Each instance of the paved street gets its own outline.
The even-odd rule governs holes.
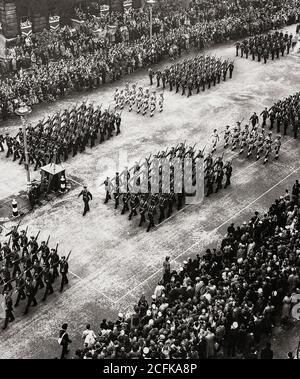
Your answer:
[[[199,148],[209,145],[209,140],[214,128],[222,132],[227,124],[233,125],[236,121],[249,118],[254,110],[258,113],[278,100],[298,91],[300,84],[300,55],[293,54],[266,65],[240,58],[236,58],[233,78],[199,95],[188,98],[165,91],[165,106],[163,114],[158,114],[152,119],[124,111],[122,115],[121,135],[68,161],[65,165],[67,174],[87,184],[95,197],[91,204],[91,213],[82,219],[82,201],[77,199],[78,189],[28,215],[22,221],[22,225],[29,226],[29,233],[34,235],[41,229],[41,240],[51,235],[50,246],[59,243],[59,254],[72,250],[70,261],[70,286],[62,295],[55,294],[25,317],[16,311],[17,319],[5,332],[1,332],[0,356],[4,358],[44,358],[59,355],[56,335],[61,324],[68,321],[70,337],[74,342],[72,347],[81,346],[80,334],[87,322],[91,322],[95,331],[103,318],[115,318],[119,312],[129,311],[143,293],[151,295],[161,275],[162,263],[166,255],[171,255],[172,265],[178,267],[188,257],[204,252],[207,246],[216,246],[224,235],[229,222],[240,223],[250,218],[255,210],[262,212],[266,211],[274,199],[284,193],[286,188],[290,188],[295,180],[300,178],[300,157],[299,140],[294,140],[291,135],[284,138],[280,160],[263,166],[261,161],[247,160],[230,151],[225,151],[225,159],[233,159],[234,174],[231,187],[211,197],[202,204],[187,207],[150,233],[137,227],[137,219],[130,222],[110,205],[104,205],[104,188],[100,187],[107,175],[112,176],[116,170],[122,171],[126,165],[124,158],[128,154],[129,166],[144,157],[185,140],[192,145],[196,142]],[[35,109],[29,120],[33,125],[40,119],[81,99],[85,99],[109,107],[116,86],[125,86],[126,79],[119,83],[96,90],[91,94],[83,94]],[[25,170],[8,160],[0,152],[0,200],[24,189],[26,182]],[[297,346],[299,327],[295,328],[285,339],[279,329],[274,346],[276,356],[280,357]],[[208,50],[210,54],[234,59],[235,50],[231,43]],[[144,70],[135,74],[127,80],[148,86],[148,79]],[[1,132],[14,132],[20,126],[16,118],[2,126]],[[12,223],[6,223],[3,227],[9,229]],[[286,29],[295,32],[295,25]],[[221,146],[217,152],[224,153]]]

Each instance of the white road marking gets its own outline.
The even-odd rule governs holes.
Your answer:
[[[239,215],[258,201],[282,183],[287,179],[300,170],[300,166],[294,170],[284,178],[278,182],[273,186],[266,191],[261,195],[250,203],[221,224],[209,233],[209,234],[213,234],[225,225],[227,224],[233,219]],[[115,304],[119,303],[122,300],[130,294],[141,286],[145,284],[152,278],[157,275],[157,274],[163,270],[163,268],[161,268],[155,272],[150,276],[134,288],[129,291],[116,301]],[[175,261],[179,258],[184,255],[192,249],[199,244],[199,241],[190,246],[190,247],[181,253],[173,259],[171,261]]]

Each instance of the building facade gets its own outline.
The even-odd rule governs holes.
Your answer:
[[[61,24],[67,24],[72,16],[73,10],[76,6],[88,6],[89,3],[96,3],[109,5],[112,11],[123,11],[124,7],[123,4],[124,0],[0,0],[0,23],[2,26],[2,34],[7,38],[14,38],[21,33],[20,24],[28,19],[32,24],[32,29],[33,33],[42,31],[45,28],[49,29],[49,16],[54,15],[60,16]],[[143,1],[141,0],[133,0],[133,7],[140,7]]]

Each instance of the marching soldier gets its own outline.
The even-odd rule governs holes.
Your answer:
[[[9,322],[13,322],[15,319],[14,315],[13,314],[13,304],[11,296],[9,292],[8,290],[4,291],[4,301],[5,313],[5,317],[4,324],[2,328],[4,331],[7,327]]]
[[[266,164],[268,162],[270,153],[271,153],[272,149],[271,145],[271,141],[267,140],[266,139],[265,148],[265,155],[264,164]]]
[[[259,119],[255,111],[251,117],[250,118],[251,123],[252,121],[252,125],[253,129],[259,122]]]
[[[154,115],[154,113],[156,109],[156,99],[153,97],[151,97],[150,102],[150,117],[153,117]]]
[[[217,145],[219,141],[219,136],[217,130],[218,129],[215,129],[212,136],[212,145],[213,145],[212,149],[212,153],[214,153],[216,150]]]
[[[275,159],[278,160],[279,158],[279,154],[281,146],[281,136],[278,136],[275,141],[274,143],[275,147],[274,146],[275,154]]]
[[[133,194],[130,199],[130,209],[131,209],[128,219],[130,220],[133,218],[131,217],[137,216],[137,209],[136,211],[138,204],[138,197],[134,194]]]
[[[226,182],[224,188],[226,189],[231,183],[232,170],[232,166],[230,162],[229,162],[225,165],[224,170],[225,170]]]
[[[141,199],[140,204],[139,212],[140,214],[140,218],[141,216],[139,226],[140,228],[146,220],[145,214],[147,210],[147,204],[145,200],[143,199]]]
[[[230,62],[229,66],[228,69],[229,67],[230,79],[232,79],[234,68],[234,62]]]
[[[51,249],[49,261],[50,267],[52,270],[52,277],[54,281],[58,276],[59,278],[58,266],[59,268],[59,263],[60,261],[59,256],[57,253],[57,249]]]
[[[104,182],[106,195],[105,199],[104,204],[108,203],[108,202],[111,198],[110,184],[110,180],[108,176]]]
[[[43,268],[40,265],[39,261],[35,261],[34,264],[33,268],[34,272],[35,286],[36,284],[35,290],[36,288],[36,292],[40,289],[44,288],[44,285],[42,277],[43,272]]]
[[[269,115],[269,113],[267,108],[265,108],[263,112],[260,114],[263,116],[263,120],[262,127],[264,128],[266,125],[266,120],[268,119]]]
[[[159,103],[159,110],[161,114],[163,111],[164,99],[164,95],[162,94],[160,94]]]
[[[37,302],[35,297],[36,293],[36,287],[35,285],[29,277],[26,277],[25,284],[25,291],[27,298],[27,302],[26,307],[24,313],[24,315],[27,315],[29,310],[29,308],[32,304],[32,306],[37,306]]]
[[[214,175],[213,171],[209,171],[207,174],[207,192],[206,197],[209,197],[213,192],[214,176]]]
[[[78,198],[82,196],[84,204],[84,209],[83,216],[85,216],[87,212],[91,211],[90,210],[89,203],[93,198],[92,194],[88,191],[87,186],[84,186],[83,192],[82,190],[78,196]]]
[[[50,268],[48,264],[44,264],[44,268],[43,272],[44,280],[46,287],[44,295],[42,301],[45,301],[48,295],[50,295],[54,293],[53,286],[52,288],[53,279],[52,275],[50,271]]]
[[[122,198],[123,202],[123,208],[121,212],[122,215],[126,213],[128,210],[129,212],[129,208],[128,203],[130,198],[130,194],[129,193],[125,193],[127,194],[124,194]]]
[[[67,261],[65,257],[63,256],[60,261],[60,271],[62,278],[60,288],[60,292],[62,292],[65,285],[68,284],[68,279],[67,275],[68,275],[69,266]]]
[[[14,307],[16,308],[19,306],[20,300],[25,300],[26,298],[25,289],[26,283],[21,273],[17,273],[15,279],[15,291],[17,294],[16,303],[15,301]]]
[[[147,230],[148,233],[152,227],[155,227],[154,220],[155,211],[155,207],[154,205],[150,205],[148,209],[148,214],[149,222]]]

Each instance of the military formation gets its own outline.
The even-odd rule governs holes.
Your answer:
[[[114,200],[115,209],[121,208],[121,215],[128,213],[128,219],[131,220],[138,215],[140,216],[139,227],[148,222],[147,233],[157,223],[159,224],[170,217],[175,209],[178,211],[185,206],[185,201],[187,194],[184,182],[185,174],[185,170],[191,169],[191,183],[195,186],[197,181],[203,177],[205,182],[204,185],[207,197],[223,188],[227,188],[231,183],[232,170],[232,166],[231,162],[223,163],[223,157],[213,158],[211,153],[205,159],[204,154],[205,148],[202,150],[195,150],[196,145],[189,147],[184,142],[176,146],[149,157],[145,161],[142,165],[138,162],[129,170],[126,168],[120,175],[118,171],[112,181],[109,177],[104,182],[106,194],[105,203]],[[197,161],[202,158],[204,162],[202,176],[197,169]],[[178,182],[176,171],[179,166],[181,168]],[[167,179],[162,177],[167,171]],[[156,178],[154,172],[159,173]],[[190,165],[189,169],[186,165]]]
[[[151,68],[149,71],[150,85],[154,84],[153,79],[155,76],[158,88],[162,86],[164,91],[168,85],[171,92],[174,88],[176,93],[181,93],[182,96],[191,97],[196,91],[196,94],[211,88],[211,86],[215,86],[221,82],[221,80],[226,81],[227,75],[229,72],[229,78],[232,78],[234,67],[234,62],[229,62],[229,60],[223,60],[214,56],[206,56],[202,55],[191,59],[187,59],[182,62],[177,63],[160,71],[154,72]]]
[[[97,144],[100,144],[116,135],[120,135],[121,115],[108,109],[101,111],[102,106],[95,107],[91,104],[87,105],[85,101],[78,106],[76,103],[72,108],[64,110],[45,120],[40,120],[35,127],[29,125],[27,128],[27,138],[29,158],[29,164],[34,165],[34,171],[50,163],[58,163],[68,160],[70,156],[75,156],[79,153],[83,153],[88,145],[92,148]],[[22,128],[19,132],[13,137],[8,134],[4,136],[0,134],[0,151],[4,151],[6,146],[6,158],[12,157],[13,161],[18,161],[20,165],[25,162],[25,152]]]
[[[242,43],[238,42],[235,44],[236,48],[236,56],[245,57],[247,60],[249,56],[254,61],[260,62],[263,60],[265,65],[269,59],[275,60],[280,58],[281,55],[283,58],[286,52],[287,56],[292,48],[293,50],[297,42],[292,34],[285,33],[277,31],[274,33],[269,33],[266,35],[257,35],[241,42]]]
[[[272,158],[276,160],[280,158],[279,157],[281,146],[281,135],[273,136],[273,132],[268,131],[264,128],[259,126],[259,118],[255,112],[250,119],[250,125],[246,124],[242,126],[242,122],[237,122],[235,127],[231,128],[228,124],[223,132],[224,143],[223,145],[224,149],[231,148],[232,151],[238,152],[239,156],[249,159],[253,156],[257,161],[263,158],[263,164],[265,164]]]
[[[136,83],[132,84],[126,83],[125,88],[120,90],[117,88],[115,91],[114,97],[115,109],[123,111],[123,109],[128,109],[129,112],[136,111],[137,114],[141,114],[144,116],[148,115],[152,118],[156,112],[162,113],[164,108],[164,93],[157,95],[156,91],[150,92],[150,88],[145,88],[140,85],[138,89]]]
[[[5,235],[10,239],[0,243],[0,259],[1,263],[0,276],[0,284],[1,292],[4,297],[5,320],[2,329],[7,329],[8,323],[15,320],[14,309],[18,308],[21,302],[24,306],[23,314],[26,315],[29,311],[30,307],[34,307],[38,305],[37,298],[42,297],[42,302],[46,301],[47,297],[54,293],[54,289],[56,282],[60,279],[59,291],[62,292],[64,288],[68,283],[68,276],[69,266],[68,261],[71,251],[67,257],[58,255],[58,244],[52,249],[49,247],[50,235],[46,241],[38,242],[40,232],[35,236],[28,237],[28,228],[19,232],[20,223],[16,226],[12,227],[10,232]]]
[[[298,137],[298,133],[300,130],[300,92],[297,93],[275,103],[273,105],[268,111],[267,107],[262,113],[263,119],[263,125],[269,125],[269,129],[272,130],[276,128],[277,133],[280,133],[287,136],[290,132],[296,140]]]

